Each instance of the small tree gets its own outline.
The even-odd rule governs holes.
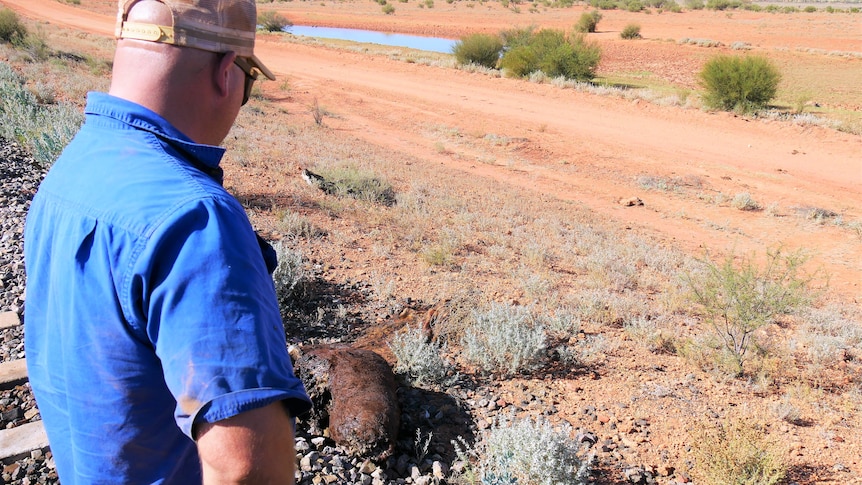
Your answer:
[[[763,107],[775,97],[778,85],[781,79],[781,74],[767,58],[758,56],[751,56],[741,57],[720,55],[707,62],[700,74],[700,81],[705,90],[704,101],[708,107],[727,111],[734,110],[745,112],[750,112]]]
[[[452,49],[458,63],[464,65],[472,63],[486,67],[491,69],[496,68],[503,48],[502,40],[498,36],[494,36],[486,34],[473,34],[463,38],[454,45]]]
[[[287,18],[275,11],[268,10],[260,13],[258,16],[258,23],[261,27],[261,29],[270,32],[280,32],[286,27],[293,25]]]
[[[765,325],[772,323],[777,316],[791,312],[809,301],[808,286],[813,277],[800,274],[800,267],[808,260],[799,251],[785,255],[779,249],[767,252],[767,260],[764,268],[760,269],[750,258],[743,257],[738,267],[734,263],[732,254],[719,265],[707,259],[703,273],[688,274],[683,278],[690,290],[692,300],[702,308],[713,331],[733,358],[737,375],[742,375],[744,363],[755,340],[755,332]]]
[[[603,16],[599,11],[583,12],[574,28],[575,32],[586,33],[592,33],[596,32],[597,25]]]

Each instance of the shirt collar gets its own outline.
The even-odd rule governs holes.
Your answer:
[[[139,129],[150,132],[173,145],[195,159],[194,161],[211,170],[220,171],[219,164],[225,152],[224,147],[196,143],[155,112],[136,103],[101,92],[89,92],[84,115],[91,116],[106,116]]]

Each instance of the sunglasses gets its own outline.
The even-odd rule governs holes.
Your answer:
[[[242,105],[245,105],[248,101],[250,97],[254,82],[255,82],[260,74],[260,72],[257,68],[253,67],[247,58],[240,57],[236,57],[234,63],[242,69],[245,74],[244,92]]]

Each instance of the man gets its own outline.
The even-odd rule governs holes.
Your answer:
[[[293,483],[294,449],[293,417],[308,410],[310,402],[290,363],[271,275],[275,265],[273,249],[256,237],[241,205],[222,188],[219,162],[225,150],[218,147],[227,134],[259,73],[273,80],[275,76],[253,55],[256,21],[255,0],[120,0],[113,77],[109,94],[89,93],[84,126],[49,172],[31,206],[24,235],[28,285],[25,313],[26,350],[29,376],[63,484]]]

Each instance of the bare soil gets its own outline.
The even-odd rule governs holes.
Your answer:
[[[351,137],[406,160],[397,181],[426,176],[453,177],[474,196],[496,190],[532,194],[539,200],[577,204],[607,224],[695,255],[758,252],[781,245],[789,250],[804,249],[812,255],[808,268],[826,271],[833,297],[857,305],[862,297],[862,236],[858,224],[862,219],[862,136],[820,127],[762,120],[589,94],[552,86],[395,60],[386,56],[284,41],[277,34],[258,36],[257,55],[290,86],[286,94],[277,82],[264,84],[263,95],[283,111],[286,120],[304,117],[311,124],[308,108],[316,101],[330,112],[324,123],[331,133]],[[862,58],[828,54],[862,52],[859,15],[816,13],[781,14],[707,11],[652,14],[607,11],[594,37],[604,48],[600,75],[639,72],[682,89],[696,89],[699,69],[710,56],[730,49],[678,44],[682,38],[712,39],[728,45],[740,40],[783,66],[804,66],[813,101],[849,112],[862,112]],[[717,382],[700,374],[683,360],[624,348],[596,374],[543,379],[515,379],[498,384],[497,395],[515,397],[518,391],[542,389],[559,411],[558,418],[613,434],[608,423],[628,423],[649,416],[652,430],[648,448],[639,448],[639,461],[656,466],[669,463],[681,471],[688,460],[686,430],[693,420],[744,408],[765,416],[777,396],[753,396],[741,382]],[[454,38],[473,32],[495,32],[515,26],[570,28],[585,9],[580,7],[516,13],[495,3],[473,4],[436,2],[432,9],[394,2],[395,15],[384,15],[376,2],[296,2],[261,4],[260,9],[276,9],[296,24],[346,27]],[[862,483],[859,393],[820,398],[846,413],[809,410],[805,427],[778,422],[771,431],[790,446],[791,477],[798,483]],[[433,303],[448,276],[417,263],[396,247],[382,258],[352,223],[307,212],[318,225],[338,226],[347,236],[337,251],[321,249],[314,256],[334,282],[360,278],[374,268],[391,272],[404,296]],[[108,36],[114,32],[115,0],[83,0],[75,7],[51,0],[0,0],[21,14],[57,26]],[[228,183],[238,194],[284,201],[286,185],[279,175],[228,161]],[[358,339],[391,359],[383,341],[406,320],[381,317]],[[765,209],[744,212],[731,206],[728,200],[745,191]],[[685,190],[647,190],[638,179],[678,180]],[[644,40],[621,41],[618,33],[631,21],[641,24]],[[280,173],[292,173],[315,162],[299,152]],[[582,409],[593,402],[605,406],[605,418],[587,422]],[[490,134],[508,141],[501,146],[478,148],[475,142]],[[807,217],[815,208],[834,214],[824,223]],[[291,143],[289,139],[271,139],[258,148],[265,153],[272,146]],[[643,206],[624,207],[620,199],[641,198]],[[440,126],[457,135],[440,137]]]

